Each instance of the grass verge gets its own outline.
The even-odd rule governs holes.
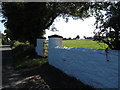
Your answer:
[[[34,47],[30,45],[27,43],[27,44],[25,43],[21,43],[17,41],[18,42],[15,42],[12,48],[13,54],[13,65],[15,69],[21,69],[28,68],[32,68],[32,67],[41,65],[47,62],[47,58],[43,58],[39,56],[35,53],[35,51]]]

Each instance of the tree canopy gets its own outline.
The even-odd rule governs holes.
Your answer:
[[[101,42],[101,41],[105,43],[109,46],[110,49],[120,50],[120,2],[109,2],[103,3],[104,2],[100,3],[96,3],[97,7],[97,8],[93,10],[95,10],[93,16],[95,16],[96,20],[95,25],[96,25],[96,29],[99,29],[97,30],[99,31],[95,32],[95,36],[97,36],[96,40]]]
[[[45,29],[49,28],[52,23],[53,23],[55,18],[60,15],[64,17],[67,16],[71,15],[69,14],[74,14],[75,12],[74,10],[76,9],[75,5],[77,5],[77,4],[77,3],[59,3],[45,2],[30,3],[26,2],[22,3],[23,2],[12,3],[8,2],[10,3],[2,3],[2,13],[5,20],[3,20],[5,26],[10,34],[8,34],[8,35],[11,40],[28,41],[32,44],[35,43],[36,39],[36,38],[41,37],[45,34]],[[79,3],[78,4],[83,5],[85,4],[85,3]]]
[[[41,37],[45,32],[44,30],[50,26],[56,17],[57,16],[57,12],[56,14],[53,9],[54,7],[55,6],[51,6],[51,8],[47,8],[49,7],[45,4],[47,3],[31,3],[33,4],[29,3],[3,3],[2,6],[4,18],[6,18],[5,25],[8,30],[10,30],[9,32],[11,33],[10,38],[11,39],[13,40],[26,41],[28,40],[30,43],[34,43],[36,38],[39,37]]]
[[[55,2],[57,3],[49,2],[30,3],[26,2],[16,3],[12,3],[8,2],[10,3],[2,3],[2,9],[3,17],[7,19],[5,20],[3,20],[6,27],[9,31],[7,31],[11,34],[8,34],[11,40],[28,41],[31,43],[35,43],[36,39],[36,38],[41,37],[45,34],[45,29],[49,28],[52,24],[53,23],[55,18],[59,16],[62,16],[64,19],[65,17],[67,22],[68,20],[66,17],[72,16],[74,20],[75,19],[82,19],[94,16],[96,19],[95,25],[98,32],[94,32],[97,38],[94,38],[98,41],[101,41],[107,44],[108,44],[109,48],[114,49],[120,50],[120,7],[120,2],[73,2]]]
[[[85,5],[81,7],[82,6],[78,6],[78,9],[74,12],[76,13],[73,13],[70,15],[77,16],[80,18],[87,18],[93,16],[96,18],[96,21],[94,25],[96,26],[96,29],[94,33],[96,38],[94,39],[100,42],[106,43],[109,47],[110,49],[119,50],[120,50],[120,2],[87,2],[89,3],[85,3]],[[82,12],[82,13],[79,12],[83,11]],[[82,8],[84,9],[81,9]]]

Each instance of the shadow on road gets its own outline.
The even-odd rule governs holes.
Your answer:
[[[79,81],[72,77],[67,76],[66,74],[55,68],[47,63],[46,63],[41,66],[36,67],[27,69],[18,70],[14,70],[14,68],[12,66],[12,53],[10,48],[8,47],[4,47],[2,56],[2,66],[3,64],[2,72],[2,76],[3,82],[2,80],[3,89],[1,90],[6,90],[8,88],[16,88],[17,90],[21,88],[23,88],[27,90],[39,89],[39,90],[43,89],[42,90],[46,89],[44,90],[49,90],[53,89],[51,90],[58,88],[71,88],[88,89],[94,89],[90,87],[86,85],[85,85]]]
[[[46,83],[51,89],[60,88],[72,88],[87,89],[94,89],[89,86],[85,85],[81,82],[72,77],[70,77],[64,73],[57,69],[47,63],[45,63],[45,64],[39,67],[32,69],[28,70],[30,69],[28,69],[24,71],[22,71],[22,75],[26,77],[35,76],[39,75],[40,76],[44,79]]]
[[[4,67],[11,66],[12,62],[12,57],[11,50],[6,50],[2,51],[2,66]]]

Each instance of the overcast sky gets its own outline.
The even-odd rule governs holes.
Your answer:
[[[57,29],[58,30],[60,31],[55,32],[49,31],[51,30],[46,30],[46,35],[45,36],[46,38],[51,35],[56,34],[63,36],[65,38],[70,38],[68,37],[75,38],[78,34],[82,39],[83,37],[84,36],[89,36],[87,37],[95,35],[93,33],[93,32],[95,28],[93,25],[95,21],[95,19],[93,17],[89,18],[88,18],[83,21],[79,19],[77,20],[73,20],[70,16],[69,21],[67,24],[65,21],[66,20],[61,17],[59,17],[55,19],[53,24],[54,24]],[[4,25],[1,23],[0,24],[0,31],[3,33],[5,29]],[[0,21],[2,19],[0,16]]]
[[[60,31],[55,32],[49,31],[51,30],[46,30],[46,35],[44,36],[48,37],[50,35],[57,34],[63,36],[65,38],[70,38],[68,37],[75,38],[78,34],[82,39],[83,37],[84,36],[88,36],[89,37],[94,35],[93,32],[95,28],[94,24],[95,20],[95,18],[94,17],[88,18],[83,21],[79,19],[77,20],[73,20],[70,16],[69,21],[67,24],[65,21],[66,20],[61,17],[57,17],[59,18],[56,18],[53,24],[55,24],[55,27]]]

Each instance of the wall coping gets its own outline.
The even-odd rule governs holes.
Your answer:
[[[48,36],[48,38],[63,38],[63,37],[55,34],[55,35]]]
[[[85,48],[81,48],[71,47],[67,47],[57,46],[54,48],[59,49],[61,49],[73,51],[79,51],[89,53],[95,53],[106,54],[105,50],[103,49],[99,49]],[[108,54],[115,55],[119,56],[120,51],[118,50],[108,50]]]
[[[36,39],[46,39],[46,37],[39,37]]]

